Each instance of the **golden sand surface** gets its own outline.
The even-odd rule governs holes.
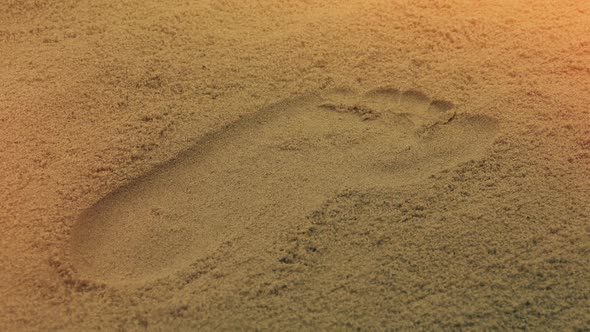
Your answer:
[[[280,0],[143,1],[4,0],[0,10],[0,331],[50,330],[466,330],[513,329],[581,331],[590,330],[590,1],[506,1]]]

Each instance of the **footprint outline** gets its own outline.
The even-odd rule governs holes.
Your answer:
[[[365,178],[347,183],[352,185],[379,185],[379,175],[396,173],[388,179],[389,186],[396,186],[395,180],[413,172],[422,172],[414,181],[424,180],[428,175],[469,160],[480,158],[492,143],[498,129],[497,121],[491,117],[458,113],[452,102],[430,98],[418,90],[403,91],[390,87],[381,87],[361,93],[345,88],[313,94],[279,102],[206,135],[192,147],[143,176],[112,192],[83,212],[73,228],[70,244],[71,263],[80,277],[115,285],[146,282],[178,272],[195,260],[205,257],[222,244],[220,240],[201,247],[188,245],[161,244],[172,248],[159,255],[146,241],[206,241],[194,225],[207,218],[222,220],[238,216],[243,206],[237,198],[232,198],[226,207],[205,211],[207,206],[224,203],[203,204],[191,212],[183,212],[189,216],[176,227],[192,229],[179,235],[171,234],[164,223],[151,220],[155,225],[144,225],[147,231],[141,227],[146,217],[142,215],[141,204],[150,204],[149,199],[142,202],[133,196],[151,187],[146,197],[158,193],[154,188],[165,188],[166,181],[158,181],[158,178],[171,178],[178,169],[184,169],[185,180],[200,183],[185,170],[205,160],[197,169],[203,173],[209,166],[221,174],[211,182],[200,184],[212,190],[219,186],[232,188],[232,180],[247,182],[240,187],[233,188],[243,195],[251,190],[263,191],[260,200],[264,201],[264,184],[258,186],[254,181],[280,186],[281,180],[292,181],[298,178],[276,167],[288,167],[289,160],[297,158],[300,171],[306,173],[315,171],[302,169],[301,160],[312,157],[334,169],[348,159],[342,154],[347,151],[362,154],[361,149],[347,146],[344,152],[331,150],[329,140],[337,150],[345,145],[336,133],[353,142],[369,138],[370,144],[379,144],[372,135],[381,134],[390,145],[379,146],[374,153],[385,153],[388,149],[392,151],[389,157],[378,158],[355,168],[354,172],[376,172],[378,176],[368,174]],[[336,175],[316,185],[308,185],[307,190],[318,196],[312,203],[295,206],[303,217],[311,205],[316,204],[332,192],[346,186],[330,185],[330,181],[351,175],[353,171]],[[299,149],[279,151],[276,145],[264,143],[267,139],[284,136],[288,141],[294,134],[311,137],[313,145]],[[260,169],[267,169],[269,180],[256,175],[252,180],[240,178],[240,172],[255,171],[253,167],[232,160],[233,153],[240,153],[240,148],[246,151],[241,155]],[[434,158],[435,167],[427,165],[421,170],[416,170],[416,163],[425,164],[432,150],[429,140],[442,138],[451,142],[450,148],[437,143],[433,146],[444,152],[438,160]],[[180,195],[174,199],[155,201],[172,206],[170,215],[183,215],[175,211],[190,208]],[[463,155],[453,152],[468,138],[480,145]],[[218,232],[226,234],[218,237],[224,239],[242,229],[250,220],[237,227],[226,225]],[[470,127],[464,140],[448,139],[447,135],[464,132],[463,127]],[[323,149],[336,161],[308,152],[314,149]],[[216,161],[215,153],[222,145],[228,154]],[[121,234],[144,233],[127,241]],[[215,233],[216,224],[210,222],[206,234]],[[332,138],[318,138],[324,131],[334,134]],[[351,124],[364,126],[364,131],[348,128]],[[163,208],[155,204],[144,209],[150,211]],[[172,263],[167,263],[166,255],[177,255]],[[303,120],[312,124],[310,129],[297,122]],[[382,125],[379,130],[369,127],[380,121]],[[379,116],[365,117],[367,109]],[[247,141],[253,146],[244,146],[237,138]],[[212,192],[212,200],[225,198]],[[261,138],[249,133],[255,131],[261,132]],[[472,132],[482,129],[483,134],[477,136]],[[370,152],[356,159],[368,158]],[[282,195],[281,190],[275,190],[274,195]],[[283,121],[284,126],[271,127]],[[183,255],[183,249],[194,255]],[[403,118],[413,123],[412,129]],[[393,133],[380,133],[389,128]],[[139,257],[129,257],[138,251]],[[284,190],[292,190],[286,184]],[[165,240],[167,233],[172,239]],[[268,227],[269,222],[260,222]],[[240,215],[238,219],[249,219]],[[331,188],[318,188],[323,185]]]

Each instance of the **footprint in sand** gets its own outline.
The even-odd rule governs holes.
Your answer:
[[[453,103],[431,99],[419,92],[382,88],[360,94],[343,89],[320,95],[313,95],[277,104],[206,137],[188,152],[156,170],[107,196],[82,214],[72,230],[71,245],[72,264],[81,277],[112,284],[147,281],[170,274],[214,253],[222,243],[237,236],[250,226],[270,232],[284,230],[284,223],[303,216],[331,195],[346,187],[390,187],[420,181],[432,174],[463,162],[482,157],[496,135],[498,124],[493,118],[455,113]]]

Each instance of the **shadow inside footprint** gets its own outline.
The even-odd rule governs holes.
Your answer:
[[[72,264],[82,277],[113,284],[147,281],[173,273],[197,260],[210,256],[223,242],[243,234],[249,226],[277,232],[285,227],[278,220],[289,220],[303,216],[333,193],[345,187],[389,187],[421,181],[436,172],[473,159],[481,158],[494,139],[499,125],[490,117],[456,114],[452,103],[438,100],[433,101],[420,92],[381,88],[362,94],[343,89],[321,95],[313,95],[277,104],[205,137],[193,148],[179,157],[107,196],[82,214],[72,230],[71,245]]]

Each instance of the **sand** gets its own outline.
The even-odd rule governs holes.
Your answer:
[[[0,5],[0,262],[0,330],[371,330],[512,329],[585,331],[590,329],[590,23],[590,5],[579,1],[242,1],[76,1],[10,0]]]

